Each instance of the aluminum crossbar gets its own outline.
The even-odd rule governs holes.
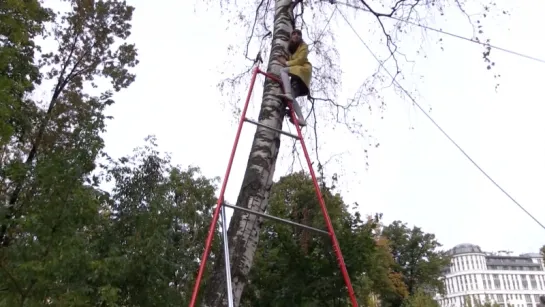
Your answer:
[[[292,134],[288,132],[265,125],[253,120],[246,118],[245,117],[244,121],[251,123],[257,126],[263,127],[279,133],[293,138],[299,140],[299,136]]]
[[[240,210],[251,214],[272,220],[283,223],[313,231],[321,234],[328,235],[330,234],[326,231],[322,230],[313,227],[298,223],[285,219],[270,215],[258,212],[245,208],[239,206],[229,205],[224,203],[223,206],[225,206],[236,210]]]

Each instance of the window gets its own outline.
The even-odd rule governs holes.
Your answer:
[[[520,276],[522,283],[522,289],[527,290],[528,290],[528,284],[527,275],[522,275]]]
[[[499,279],[499,275],[498,274],[494,274],[493,277],[494,281],[494,285],[495,289],[499,289],[501,288],[501,284]]]
[[[456,276],[456,284],[458,287],[458,291],[462,291],[462,287],[460,287],[460,277],[458,276]]]
[[[533,290],[537,290],[538,286],[537,288],[537,283],[535,277],[535,275],[530,275],[530,281],[532,289]]]

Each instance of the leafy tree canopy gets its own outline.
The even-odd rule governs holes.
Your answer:
[[[243,298],[243,306],[337,306],[349,304],[345,287],[331,245],[329,237],[274,222],[264,221],[256,258],[251,274],[250,282]],[[399,275],[392,271],[394,261],[388,250],[388,243],[377,235],[380,223],[380,214],[363,220],[359,213],[351,214],[348,207],[339,194],[335,194],[331,189],[324,188],[322,192],[335,228],[348,270],[354,283],[355,290],[360,298],[371,298],[374,294],[383,295],[394,295],[404,297],[409,293]],[[273,186],[268,213],[321,229],[325,229],[323,217],[319,208],[311,178],[301,172],[282,178]]]
[[[36,0],[29,1],[11,0],[0,1],[0,134],[0,146],[6,144],[14,135],[21,134],[28,128],[29,122],[27,115],[28,109],[33,107],[26,99],[26,95],[32,91],[35,85],[41,83],[41,76],[38,65],[34,63],[35,50],[40,50],[39,45],[35,44],[34,39],[44,33],[44,23],[51,20],[52,16],[51,11],[46,9]]]
[[[450,260],[446,253],[438,250],[441,246],[433,234],[423,232],[420,228],[416,227],[410,228],[404,223],[400,221],[395,221],[382,229],[382,235],[388,239],[391,252],[395,262],[393,270],[401,275],[410,295],[415,296],[415,300],[419,301],[425,292],[430,296],[444,293],[444,285],[440,278],[442,274],[442,270],[450,264]],[[398,296],[385,297],[386,306],[400,306],[405,298]]]

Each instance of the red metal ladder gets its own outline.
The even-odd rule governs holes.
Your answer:
[[[302,134],[301,129],[299,125],[291,102],[288,102],[288,107],[290,111],[290,116],[297,131],[297,135],[259,123],[246,117],[248,107],[258,73],[268,78],[281,84],[281,80],[277,77],[262,71],[256,66],[253,70],[249,91],[244,105],[231,154],[220,192],[216,207],[214,211],[197,277],[195,283],[191,300],[190,307],[195,307],[200,286],[203,274],[209,254],[215,230],[215,226],[218,221],[221,210],[222,222],[222,232],[224,244],[224,251],[229,307],[233,306],[229,254],[225,211],[225,207],[239,210],[265,218],[303,228],[322,234],[326,234],[330,237],[333,248],[353,307],[358,307],[358,304],[339,244],[336,236],[326,207],[320,189]],[[305,156],[312,179],[321,210],[325,220],[327,231],[315,228],[277,217],[251,210],[247,208],[225,204],[224,199],[224,195],[228,181],[243,125],[246,122],[253,124],[299,140]]]

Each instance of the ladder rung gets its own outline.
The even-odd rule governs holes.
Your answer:
[[[288,220],[273,216],[267,214],[261,213],[245,208],[238,206],[231,205],[223,203],[224,206],[237,210],[239,210],[252,214],[265,218],[280,222],[299,227],[309,230],[315,231],[315,232],[327,235],[329,235],[330,234],[326,231],[322,230],[302,224],[298,223]]]
[[[296,139],[300,139],[299,138],[297,135],[278,129],[265,125],[253,120],[246,118],[244,120],[255,125],[269,129],[274,131],[285,135]]]

